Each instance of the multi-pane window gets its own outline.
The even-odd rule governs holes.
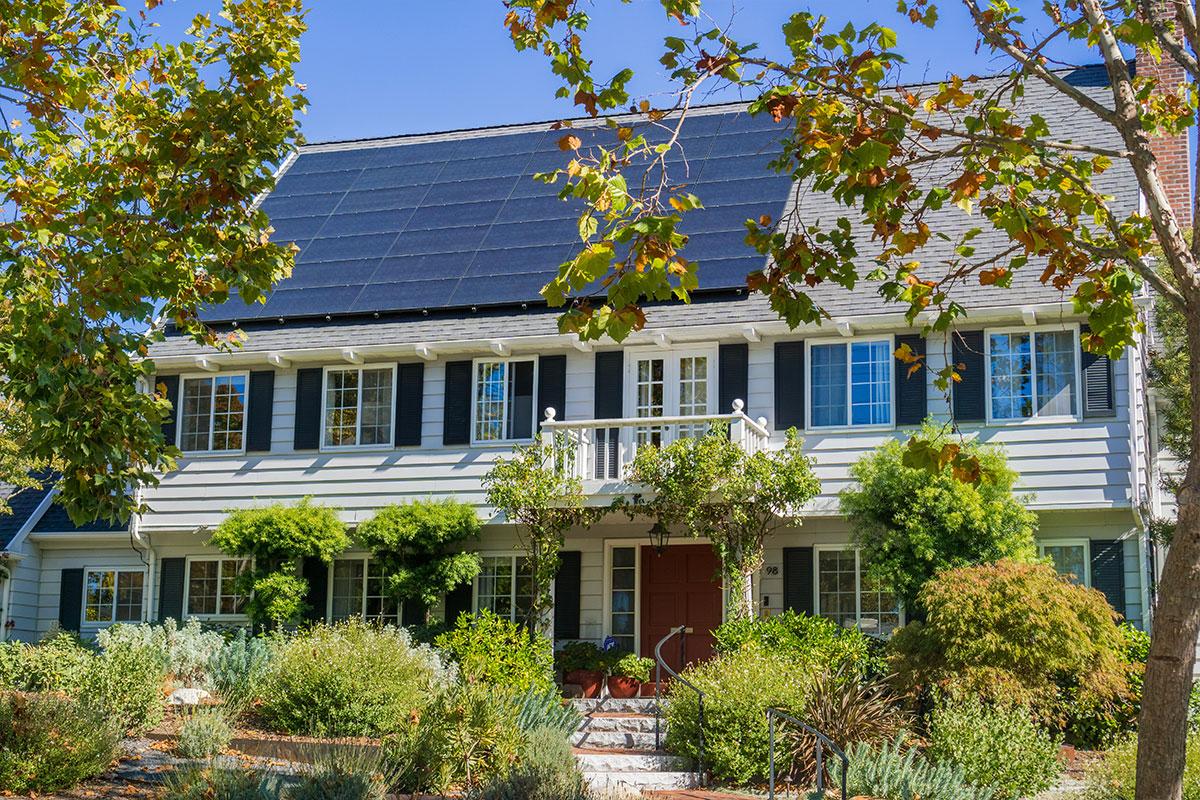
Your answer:
[[[246,406],[246,376],[242,374],[183,379],[182,404],[180,416],[180,449],[184,451],[239,451],[243,449]]]
[[[857,627],[868,634],[887,635],[900,625],[900,612],[898,601],[890,590],[874,581],[866,574],[858,551],[852,550],[818,550],[817,558],[818,614],[832,620],[843,628]]]
[[[335,559],[333,566],[331,619],[335,621],[354,618],[394,624],[398,622],[398,603],[385,592],[382,568],[375,559],[362,558]]]
[[[666,397],[665,358],[639,358],[636,363],[636,375],[634,410],[636,418],[653,418],[666,416]],[[657,446],[662,445],[663,429],[660,425],[651,427],[640,427],[636,429],[637,445],[651,444]]]
[[[679,416],[700,415],[708,413],[708,358],[703,356],[686,356],[679,359]],[[692,426],[680,425],[679,436],[702,436],[707,430],[707,424],[697,424]]]
[[[988,336],[988,359],[990,379],[991,418],[1005,420],[1053,416],[1070,416],[1075,414],[1077,401],[1076,346],[1074,331],[1037,331],[991,332]]]
[[[142,621],[144,572],[120,570],[87,570],[85,588],[84,622],[93,623],[120,622],[138,622]]]
[[[1041,555],[1050,559],[1055,569],[1059,574],[1072,577],[1074,581],[1083,585],[1088,585],[1089,579],[1089,544],[1087,540],[1049,540],[1039,542],[1039,550]]]
[[[636,651],[636,547],[614,547],[612,551],[610,633],[620,649],[631,651]]]
[[[531,566],[526,558],[514,555],[484,556],[481,560],[481,570],[476,580],[476,610],[488,609],[500,616],[516,622],[526,621],[532,608],[533,583]]]
[[[811,427],[823,427],[887,425],[892,423],[892,348],[889,340],[816,344],[810,347],[810,391]]]
[[[249,565],[249,561],[234,559],[220,559],[202,560],[198,559],[188,562],[187,611],[188,615],[243,615],[247,597],[236,592],[235,580]]]
[[[342,368],[326,370],[324,443],[326,447],[385,445],[391,443],[392,437],[394,371],[392,367],[378,368]]]
[[[638,357],[633,363],[632,383],[633,389],[632,405],[633,415],[638,418],[658,418],[666,416],[696,416],[710,414],[711,382],[711,360],[708,354],[694,353],[680,353],[669,355],[649,355]],[[635,445],[662,445],[665,438],[702,435],[709,429],[707,422],[668,427],[655,425],[635,428]]]
[[[481,442],[527,439],[533,435],[535,361],[531,360],[494,360],[475,362],[474,424],[474,440]]]

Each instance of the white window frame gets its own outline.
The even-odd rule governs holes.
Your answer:
[[[479,357],[472,360],[470,407],[470,433],[472,446],[485,447],[499,445],[510,445],[520,442],[529,442],[536,438],[540,421],[537,407],[537,391],[539,375],[540,360],[536,355],[514,356]],[[482,363],[492,364],[501,363],[505,365],[505,378],[504,413],[502,418],[503,436],[499,439],[476,439],[476,432],[478,393],[478,366]],[[531,437],[518,439],[511,437],[508,428],[508,385],[509,365],[523,362],[533,362],[533,399]]]
[[[603,613],[602,640],[614,635],[612,628],[612,595],[613,587],[612,574],[614,563],[613,550],[619,548],[633,548],[635,553],[634,566],[635,573],[634,586],[634,643],[633,652],[641,656],[641,608],[642,594],[641,590],[642,572],[642,546],[646,544],[646,539],[615,539],[605,541],[603,588]]]
[[[860,549],[849,543],[843,544],[832,544],[814,545],[814,551],[812,572],[813,588],[813,608],[816,616],[822,616],[820,593],[820,560],[819,553],[824,552],[835,552],[840,553],[851,552],[855,553],[856,565],[855,578],[856,624],[861,632],[862,612],[862,592],[863,564]],[[903,603],[897,598],[898,618],[898,628],[906,623],[906,611]],[[874,634],[882,636],[890,636],[890,634]]]
[[[327,567],[327,584],[328,588],[325,615],[325,620],[332,623],[333,619],[332,613],[334,598],[334,566],[337,561],[363,561],[362,595],[360,601],[359,619],[366,621],[367,588],[369,580],[370,563],[375,558],[368,554],[359,555],[355,554],[341,554],[333,559]],[[403,602],[397,600],[397,611],[390,623],[400,627],[403,616]],[[368,621],[373,622],[385,621],[379,618],[373,617]]]
[[[121,566],[85,566],[83,570],[83,578],[82,597],[80,607],[80,629],[98,629],[107,627],[117,624],[138,624],[146,621],[148,599],[147,595],[148,581],[148,571],[144,568]],[[112,609],[114,618],[110,620],[86,620],[88,601],[88,578],[91,573],[114,572],[113,602]],[[118,577],[119,573],[137,573],[142,575],[142,600],[139,618],[135,620],[115,620],[116,610],[116,597]]]
[[[896,345],[894,334],[889,334],[882,336],[865,335],[850,337],[809,339],[805,340],[805,373],[804,377],[805,391],[804,405],[806,430],[825,432],[850,431],[873,431],[894,430],[896,426],[896,386],[894,362]],[[851,346],[856,343],[874,343],[883,342],[888,343],[889,358],[892,362],[889,370],[889,393],[888,404],[890,421],[886,423],[856,425],[851,423],[851,410],[852,374],[850,358]],[[846,396],[847,400],[846,413],[847,423],[842,425],[821,426],[815,425],[812,407],[812,373],[813,367],[812,350],[813,346],[834,345],[846,345]]]
[[[190,597],[190,571],[192,563],[207,562],[240,561],[245,563],[244,569],[253,569],[253,559],[241,559],[224,555],[218,556],[188,556],[185,561],[183,608],[184,618],[194,617],[201,620],[242,621],[250,619],[247,613],[223,614],[219,612],[222,597],[221,590],[221,566],[218,566],[216,606],[218,613],[189,613]],[[246,602],[250,601],[252,595],[246,595]]]
[[[1008,326],[984,328],[983,354],[985,369],[986,391],[985,398],[988,426],[1020,425],[1072,422],[1082,420],[1082,406],[1084,402],[1080,348],[1079,324],[1061,325]],[[1030,417],[1018,418],[997,418],[993,416],[992,389],[992,361],[990,355],[990,338],[992,334],[1006,334],[1025,333],[1030,335],[1031,382],[1033,413]],[[1072,332],[1075,379],[1074,413],[1069,415],[1041,415],[1037,413],[1037,386],[1038,368],[1036,350],[1036,334],[1047,332]]]
[[[1092,584],[1091,575],[1091,563],[1090,540],[1086,538],[1069,538],[1045,539],[1038,539],[1037,542],[1039,558],[1048,558],[1045,551],[1046,547],[1082,547],[1084,555],[1083,561],[1085,574],[1079,577],[1084,587],[1091,588]]]
[[[178,401],[177,408],[172,411],[176,424],[176,440],[174,444],[188,457],[223,456],[235,456],[245,454],[248,420],[250,384],[249,371],[231,371],[227,372],[192,372],[179,375]],[[210,448],[203,450],[184,450],[182,446],[184,435],[183,402],[184,402],[186,382],[192,380],[226,378],[242,376],[245,380],[245,391],[243,397],[242,428],[242,449],[216,450],[212,448],[214,433],[214,418],[216,411],[215,398],[210,390],[209,437]]]
[[[492,558],[509,558],[512,578],[512,587],[510,591],[510,602],[512,611],[508,619],[513,622],[521,622],[516,617],[517,605],[516,601],[517,581],[517,560],[528,558],[527,553],[510,551],[485,551],[476,553],[481,559]],[[472,613],[476,614],[480,613],[479,598],[479,583],[482,575],[482,571],[472,580]]]
[[[320,452],[329,452],[377,451],[395,449],[397,386],[398,372],[397,361],[369,364],[326,365],[322,372],[321,397]],[[359,372],[359,382],[356,421],[356,445],[335,445],[326,443],[328,386],[330,371],[354,371]],[[391,432],[390,441],[374,444],[361,444],[362,434],[362,371],[390,369],[392,374],[390,410],[391,418],[390,428]]]

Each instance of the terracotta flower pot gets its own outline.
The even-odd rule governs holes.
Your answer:
[[[611,696],[615,698],[624,699],[632,698],[637,696],[641,685],[640,682],[633,678],[620,676],[610,676],[607,680],[608,689]]]
[[[578,685],[581,689],[584,698],[599,698],[605,676],[602,671],[572,670],[564,674],[564,682]]]
[[[640,684],[640,696],[644,698],[652,698],[656,696],[657,683],[654,681],[648,681]],[[663,687],[665,695],[665,681]]]

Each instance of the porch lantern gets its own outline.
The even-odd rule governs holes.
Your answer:
[[[650,540],[653,547],[657,554],[661,555],[666,549],[670,535],[670,531],[665,525],[660,522],[656,522],[649,531]]]

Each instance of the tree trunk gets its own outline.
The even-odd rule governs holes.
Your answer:
[[[1180,800],[1186,753],[1188,701],[1192,686],[1197,639],[1200,634],[1200,305],[1194,297],[1195,292],[1184,290],[1188,297],[1187,325],[1189,346],[1190,378],[1191,454],[1187,472],[1178,493],[1178,515],[1177,526],[1164,563],[1153,621],[1153,633],[1143,687],[1143,699],[1139,720],[1136,792],[1136,800]]]

